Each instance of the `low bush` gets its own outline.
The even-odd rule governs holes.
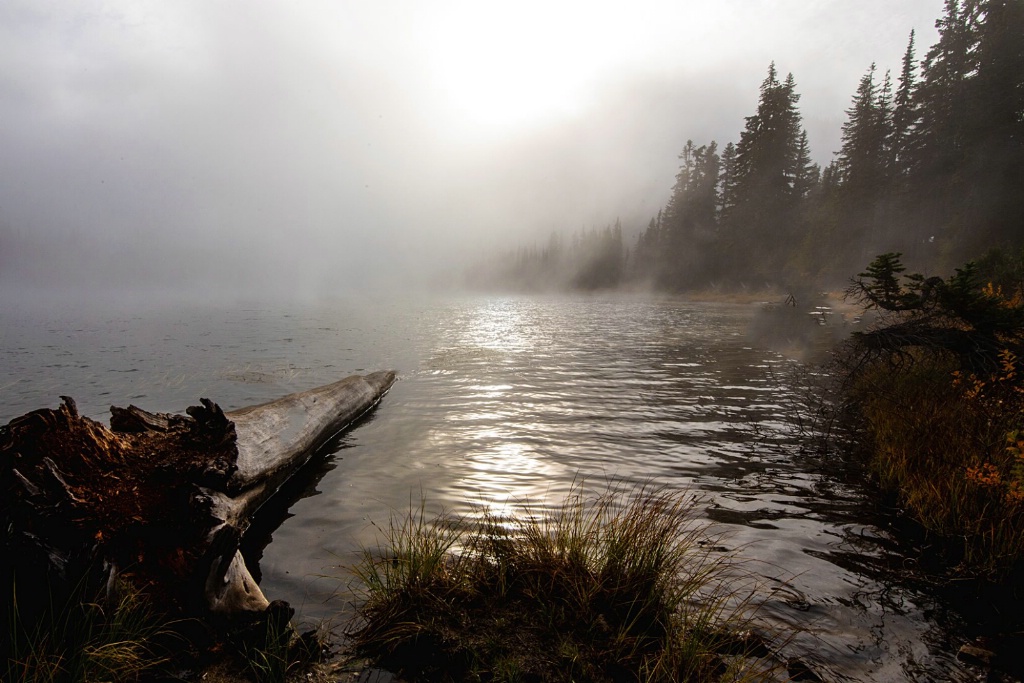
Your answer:
[[[1020,566],[1024,556],[1024,393],[1019,354],[1024,353],[1024,305],[1020,294],[983,281],[971,263],[946,280],[903,275],[898,253],[880,256],[855,283],[852,293],[882,316],[873,329],[854,337],[846,355],[847,395],[860,421],[868,459],[883,488],[896,493],[902,506],[934,537],[960,573],[998,580]]]
[[[987,399],[976,394],[974,381],[964,382],[950,364],[936,361],[915,363],[896,372],[880,364],[860,374],[852,392],[865,425],[870,465],[884,490],[895,492],[902,506],[933,536],[960,573],[998,579],[1015,569],[1024,557],[1024,462],[1019,435],[1022,415],[1019,400]]]

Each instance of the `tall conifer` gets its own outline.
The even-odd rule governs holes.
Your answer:
[[[800,145],[801,118],[796,105],[800,97],[795,91],[795,81],[791,73],[780,83],[774,61],[760,89],[760,97],[756,113],[746,118],[746,125],[736,146],[733,204],[727,213],[726,231],[737,266],[747,272],[767,273],[779,267],[786,248],[792,246],[793,220],[798,198],[795,188]]]
[[[910,159],[908,144],[911,132],[917,121],[918,115],[915,98],[916,80],[915,76],[917,67],[915,48],[915,32],[911,30],[907,47],[902,60],[900,74],[894,100],[892,119],[891,161],[893,175],[898,178],[904,178],[909,171]]]

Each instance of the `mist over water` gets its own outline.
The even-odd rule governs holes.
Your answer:
[[[175,308],[108,311],[5,309],[0,315],[3,386],[0,421],[73,395],[84,414],[105,420],[106,405],[134,403],[148,410],[180,411],[204,395],[227,409],[250,405],[356,373],[394,367],[401,378],[370,418],[341,438],[332,454],[289,487],[294,503],[271,506],[262,512],[244,550],[259,562],[261,584],[268,597],[290,600],[303,619],[346,619],[359,590],[338,566],[356,561],[360,547],[374,547],[390,514],[424,503],[429,514],[444,509],[475,518],[484,511],[513,514],[529,499],[541,512],[577,484],[599,492],[611,483],[656,485],[695,492],[711,542],[738,557],[763,585],[761,617],[767,625],[795,626],[800,631],[783,650],[836,681],[968,680],[951,654],[940,603],[887,577],[888,539],[855,489],[822,471],[819,457],[803,452],[804,438],[793,426],[800,376],[809,366],[768,346],[781,348],[800,332],[811,345],[828,346],[829,332],[806,315],[806,330],[752,336],[761,307],[621,297],[399,297],[382,295],[313,306]]]
[[[624,7],[599,3],[522,3],[513,10],[455,0],[425,4],[394,0],[367,5],[250,3],[52,2],[13,0],[0,8],[0,143],[0,289],[42,291],[54,297],[101,298],[128,291],[155,298],[321,298],[367,287],[420,285],[499,249],[545,241],[553,230],[565,234],[622,220],[631,240],[667,201],[685,140],[732,139],[748,114],[764,69],[774,59],[800,78],[805,116],[817,159],[823,166],[838,148],[840,123],[858,77],[871,61],[894,66],[909,29],[927,41],[941,1],[865,2],[855,6],[760,2],[678,3],[648,0]]]

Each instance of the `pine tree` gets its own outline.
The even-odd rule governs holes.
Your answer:
[[[975,106],[972,113],[981,118],[975,123],[983,128],[986,135],[1003,139],[1020,141],[1019,136],[1024,128],[1024,3],[1019,0],[989,0],[984,5],[984,19],[978,25],[977,36]]]
[[[937,242],[949,256],[959,261],[965,255],[950,247],[963,241],[969,232],[978,230],[970,219],[971,186],[975,183],[965,173],[971,140],[973,105],[972,79],[977,70],[978,27],[981,14],[978,0],[946,0],[943,15],[936,23],[939,33],[938,41],[930,48],[921,64],[921,81],[914,94],[919,118],[911,133],[910,213],[916,220],[916,231],[912,231],[912,241],[903,247],[910,257],[932,259],[936,257],[933,244]],[[952,264],[939,264],[942,268]]]
[[[802,130],[799,139],[795,164],[794,182],[793,187],[795,196],[801,200],[805,198],[818,182],[820,174],[820,168],[811,161],[809,143],[806,130]]]
[[[842,129],[842,146],[836,160],[839,173],[839,200],[841,232],[837,237],[845,247],[843,251],[856,262],[871,254],[853,253],[857,247],[870,251],[879,248],[880,229],[889,222],[890,215],[892,118],[893,114],[891,78],[887,72],[880,88],[875,83],[876,66],[873,62],[860,81]],[[845,268],[852,267],[854,262],[839,264]]]
[[[696,148],[692,140],[688,140],[678,157],[681,162],[669,200],[664,209],[663,222],[663,247],[672,252],[677,254],[685,249],[686,238],[684,225],[695,163],[695,152]]]
[[[820,262],[815,253],[823,236],[823,226],[819,209],[820,199],[820,167],[811,161],[808,137],[805,130],[800,134],[797,152],[794,183],[794,192],[798,201],[797,207],[793,214],[793,233],[792,246],[788,248],[784,263],[786,271],[804,276],[816,276],[816,264]]]
[[[718,183],[721,165],[721,161],[717,151],[717,143],[713,141],[695,150],[694,169],[689,189],[689,203],[688,212],[692,230],[701,232],[705,234],[714,232],[717,225],[717,207],[719,202]]]
[[[638,236],[636,245],[634,249],[630,267],[630,278],[637,282],[651,282],[655,277],[659,241],[658,226],[656,218],[652,217],[646,229],[641,232]]]
[[[922,80],[915,92],[919,121],[913,132],[918,176],[929,176],[925,182],[932,182],[954,173],[962,161],[970,111],[969,92],[969,80],[976,68],[975,61],[977,41],[976,31],[977,3],[973,0],[946,0],[944,14],[936,23],[939,34],[938,42],[928,51],[921,65]]]
[[[977,244],[976,252],[1000,242],[1018,247],[1024,239],[1024,176],[1024,0],[989,0],[983,5],[984,15],[977,32],[977,70],[971,90],[973,108],[970,114],[971,130],[968,163],[965,175],[975,181],[974,197],[977,211],[990,229],[986,230],[987,244]]]
[[[702,258],[706,253],[706,246],[716,238],[719,197],[718,189],[721,162],[715,141],[697,148],[689,139],[679,157],[682,162],[672,193],[662,218],[662,248],[658,279],[662,286],[671,289],[683,287],[701,276]]]
[[[899,82],[894,99],[890,161],[893,177],[904,178],[909,171],[909,141],[911,133],[919,117],[917,106],[914,95],[916,87],[915,73],[917,66],[915,52],[915,33],[912,29],[902,61]]]
[[[736,148],[733,142],[729,142],[724,149],[721,158],[719,181],[719,216],[725,216],[735,206],[736,184]]]
[[[767,77],[761,87],[761,95],[756,115],[746,117],[746,126],[736,147],[736,160],[735,165],[737,205],[758,205],[762,212],[788,207],[793,197],[793,183],[799,146],[800,116],[795,106],[800,96],[795,93],[795,84],[790,73],[785,83],[779,83],[774,63],[772,63]]]
[[[891,73],[887,70],[884,76],[882,85],[879,89],[876,106],[878,119],[877,123],[882,157],[880,163],[883,176],[882,180],[887,186],[894,173],[893,155],[894,119],[894,107]]]
[[[889,96],[884,87],[880,90],[874,83],[876,65],[872,63],[867,73],[861,78],[850,109],[846,111],[848,118],[842,127],[842,145],[838,157],[841,180],[847,195],[855,202],[871,201],[878,198],[886,180],[887,156],[889,133]]]
[[[837,159],[842,180],[846,185],[857,184],[850,179],[856,180],[862,174],[860,161],[869,155],[870,142],[867,138],[875,116],[875,104],[876,90],[873,79],[876,66],[873,62],[867,73],[861,78],[850,109],[846,109],[847,119],[842,125],[842,144]]]
[[[780,266],[786,249],[792,246],[792,220],[798,201],[798,193],[795,188],[800,152],[801,118],[796,105],[799,99],[792,74],[780,83],[774,62],[761,86],[757,112],[746,119],[745,129],[741,132],[732,173],[734,185],[732,205],[726,212],[730,246],[738,267],[749,273],[770,273]]]
[[[800,97],[795,91],[796,86],[794,77],[792,73],[788,73],[783,89],[785,107],[783,111],[783,133],[785,140],[783,150],[788,166],[786,171],[788,191],[791,198],[796,199],[795,185],[797,177],[802,171],[798,169],[799,142],[802,132],[802,120],[797,107]]]

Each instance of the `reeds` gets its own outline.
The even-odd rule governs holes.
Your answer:
[[[243,633],[237,633],[230,639],[234,657],[245,678],[256,683],[278,683],[297,678],[293,674],[309,670],[319,659],[320,652],[326,645],[327,633],[310,632],[299,638],[290,623],[285,620],[269,618],[259,623],[255,628]]]
[[[393,516],[379,547],[365,552],[361,563],[352,570],[368,590],[358,626],[351,631],[354,653],[412,680],[651,681],[743,680],[766,668],[754,666],[755,657],[735,654],[746,619],[749,595],[723,581],[728,559],[705,548],[705,533],[694,521],[692,496],[642,487],[627,494],[614,490],[589,498],[578,486],[552,514],[525,503],[514,520],[484,513],[475,523],[447,514],[428,520],[422,504],[401,516]]]

